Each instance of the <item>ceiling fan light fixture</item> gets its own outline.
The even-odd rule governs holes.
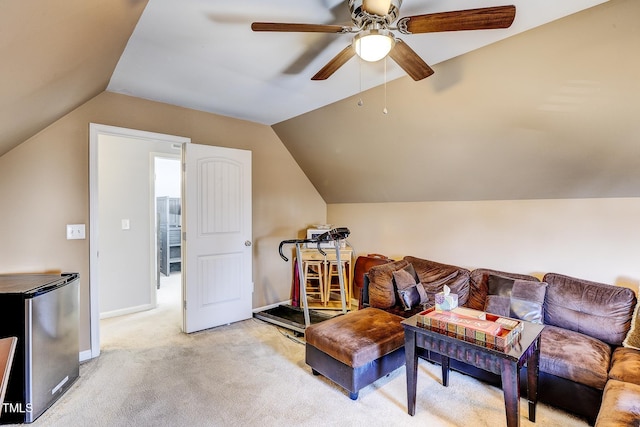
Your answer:
[[[353,46],[358,56],[364,60],[370,62],[375,62],[386,57],[394,46],[395,44],[395,39],[393,35],[389,30],[383,29],[371,29],[360,32],[353,38]]]

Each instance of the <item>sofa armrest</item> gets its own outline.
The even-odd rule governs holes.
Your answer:
[[[640,351],[632,348],[617,347],[612,354],[611,363],[611,367],[609,371],[609,378],[620,381],[640,385]]]

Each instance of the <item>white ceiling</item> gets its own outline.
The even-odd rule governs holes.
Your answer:
[[[376,64],[362,63],[356,58],[351,60],[326,81],[310,81],[311,77],[351,41],[352,35],[299,33],[253,33],[249,26],[254,21],[349,24],[347,0],[239,0],[233,1],[211,0],[149,0],[111,78],[107,90],[119,93],[270,125],[275,124],[351,96],[359,92],[385,83],[384,61]],[[403,40],[431,66],[502,39],[599,4],[606,0],[483,0],[431,1],[404,0],[399,16],[512,4],[516,5],[516,18],[510,29],[410,35],[402,36]],[[390,81],[405,75],[403,70],[388,59],[386,79]]]

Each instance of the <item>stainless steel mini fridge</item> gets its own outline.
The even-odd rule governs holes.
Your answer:
[[[78,273],[65,273],[61,275],[42,274],[0,275],[0,337],[15,336],[18,340],[0,419],[0,423],[31,423],[56,401],[73,383],[79,376],[79,279]]]

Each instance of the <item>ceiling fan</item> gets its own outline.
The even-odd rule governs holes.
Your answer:
[[[391,31],[397,31],[403,34],[416,34],[433,32],[509,28],[515,17],[515,6],[510,5],[408,16],[398,19],[402,0],[347,0],[353,26],[321,24],[254,22],[251,26],[253,31],[338,33],[339,34],[354,33],[353,41],[332,59],[319,71],[313,76],[311,80],[325,80],[356,54],[363,59],[372,62],[382,59],[388,55],[410,76],[417,81],[428,77],[435,72],[401,39],[395,36]]]

